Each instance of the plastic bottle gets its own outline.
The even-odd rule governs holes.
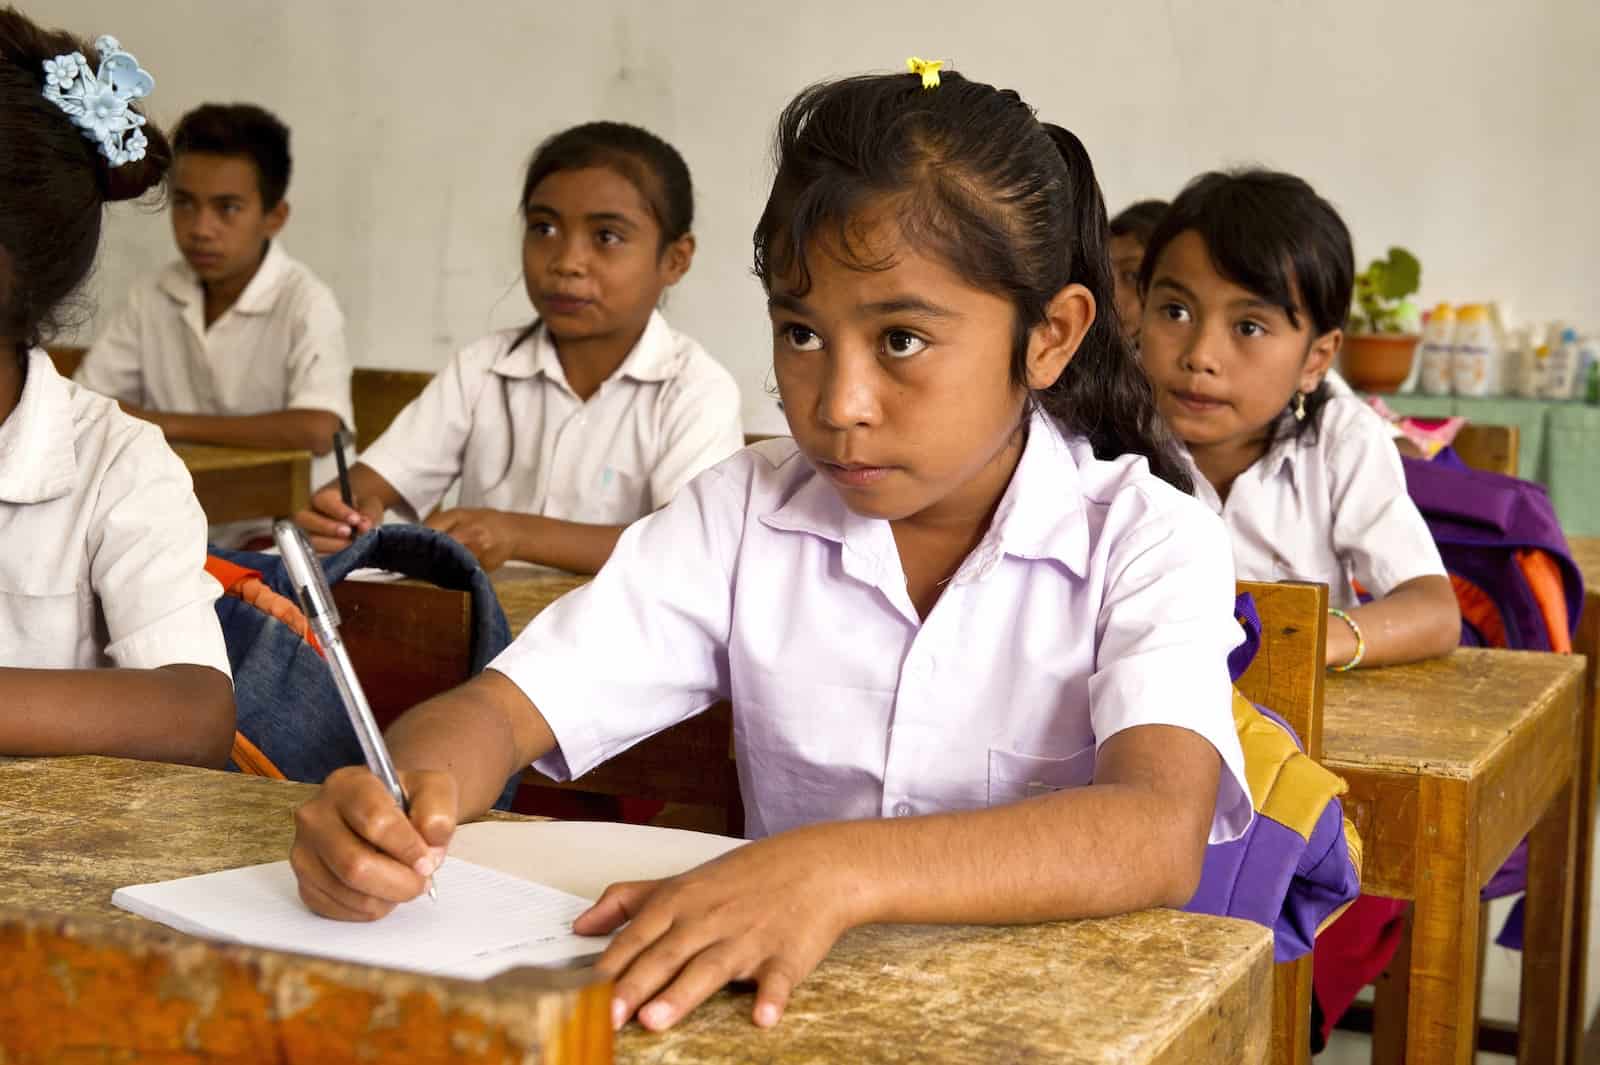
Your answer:
[[[1595,367],[1600,365],[1600,337],[1590,335],[1580,338],[1578,345],[1578,370],[1575,380],[1576,387],[1586,402],[1595,402],[1588,399],[1589,383],[1594,379]]]
[[[1418,349],[1420,372],[1418,386],[1423,393],[1433,395],[1449,395],[1452,389],[1451,380],[1452,345],[1455,328],[1455,315],[1450,303],[1439,303],[1428,317]]]
[[[1530,328],[1523,327],[1513,331],[1508,353],[1507,365],[1509,372],[1507,378],[1511,386],[1509,391],[1522,398],[1537,398],[1542,394],[1541,365],[1537,357],[1538,345]]]
[[[1576,331],[1569,326],[1561,330],[1559,343],[1552,348],[1544,385],[1544,398],[1558,400],[1572,399],[1579,385],[1578,370],[1579,354]]]
[[[1600,406],[1600,360],[1589,364],[1585,390],[1585,402],[1589,405]]]
[[[1493,323],[1486,308],[1478,303],[1463,306],[1457,318],[1451,361],[1451,377],[1454,394],[1464,396],[1486,396],[1498,394],[1500,387],[1499,373],[1501,362],[1498,341]]]

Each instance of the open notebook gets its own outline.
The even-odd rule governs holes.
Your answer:
[[[573,935],[570,924],[610,882],[673,876],[742,844],[741,840],[680,830],[594,822],[486,822],[460,827],[436,879],[438,902],[423,898],[401,905],[382,920],[367,924],[333,921],[312,914],[299,899],[293,873],[285,861],[118,889],[111,900],[120,908],[196,936],[345,961],[467,979],[483,979],[522,965],[566,965],[586,960],[603,949],[606,939]]]

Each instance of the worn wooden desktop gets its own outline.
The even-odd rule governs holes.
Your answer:
[[[1575,849],[1574,757],[1579,733],[1579,696],[1583,664],[1570,656],[1462,648],[1443,660],[1333,675],[1325,686],[1324,763],[1351,785],[1345,806],[1364,841],[1363,890],[1415,901],[1406,998],[1380,997],[1375,1020],[1393,1046],[1393,1024],[1404,1024],[1405,1061],[1441,1065],[1473,1061],[1476,1030],[1480,890],[1523,837],[1531,833],[1518,1061],[1544,1063],[1562,1061],[1569,1039],[1570,911]]]
[[[1045,1060],[1102,1065],[1264,1062],[1271,1011],[1271,939],[1267,930],[1248,923],[1158,910],[1111,919],[1008,928],[875,926],[851,932],[795,994],[782,1024],[768,1032],[751,1025],[749,992],[723,991],[672,1032],[655,1036],[630,1026],[616,1040],[616,1061],[670,1063],[874,1061],[973,1063]],[[118,887],[285,857],[292,830],[290,810],[312,791],[307,786],[186,768],[101,758],[0,760],[0,938],[7,928],[4,918],[19,912],[151,927],[109,905]],[[398,1001],[373,1029],[390,1028],[432,1041],[430,1061],[470,1060],[460,1046],[440,1052],[436,1027],[450,1020],[447,1008],[484,1010],[469,985],[365,969],[369,986],[424,993],[423,1024],[415,997]],[[0,1023],[49,993],[13,987],[15,998],[0,997]],[[254,1060],[265,1051],[295,1061],[282,1047],[245,1043],[209,1060]],[[303,990],[277,1006],[288,1015],[317,1005]],[[169,1013],[140,1021],[146,1037],[161,1038]],[[187,1002],[217,1001],[192,980],[181,987]],[[203,1061],[193,1047],[176,1047],[161,1061]],[[75,1049],[97,1061],[90,1032],[79,1032]],[[40,1060],[6,1055],[8,1035],[0,1030],[0,1060]],[[492,980],[478,998],[494,994]]]
[[[1587,1043],[1595,1049],[1591,1059],[1600,1062],[1600,1015],[1590,1016],[1587,1010],[1587,956],[1592,937],[1591,891],[1594,878],[1597,786],[1600,782],[1600,537],[1570,538],[1569,549],[1583,576],[1585,597],[1573,651],[1586,657],[1585,701],[1578,782],[1577,879],[1575,884],[1574,957],[1570,995],[1574,1018],[1580,1019],[1588,1035]]]
[[[173,449],[184,462],[193,479],[195,492],[210,524],[217,524],[290,515],[306,506],[309,498],[310,452],[296,450],[273,450],[186,444],[173,444]]]

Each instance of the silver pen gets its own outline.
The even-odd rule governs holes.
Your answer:
[[[339,632],[340,618],[322,568],[299,528],[291,521],[279,520],[274,523],[273,534],[303,612],[322,647],[340,697],[362,749],[368,768],[382,783],[401,810],[409,814],[409,802]],[[428,879],[428,892],[431,899],[438,901],[434,880]]]

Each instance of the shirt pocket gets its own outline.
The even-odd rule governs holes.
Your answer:
[[[31,572],[0,572],[0,666],[35,668],[83,668],[94,665],[102,635],[95,632],[95,598],[91,582],[37,568]]]
[[[568,520],[598,524],[629,524],[651,512],[648,474],[609,464],[603,464],[584,484],[574,485],[575,493],[558,501],[557,505],[568,512]]]
[[[1083,786],[1092,782],[1095,761],[1096,747],[1092,744],[1067,757],[1049,757],[991,748],[988,753],[988,802],[990,806],[1002,805],[1069,788]]]

